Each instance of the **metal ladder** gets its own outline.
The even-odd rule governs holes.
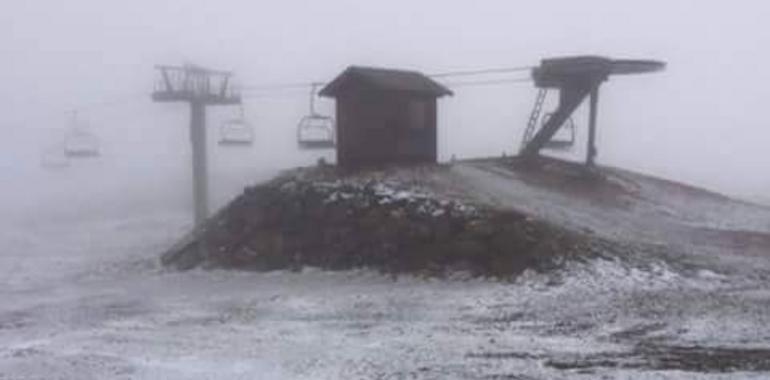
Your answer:
[[[541,88],[538,92],[534,106],[529,118],[527,125],[521,144],[520,151],[524,149],[532,139],[537,129],[540,118],[547,93],[548,89]]]

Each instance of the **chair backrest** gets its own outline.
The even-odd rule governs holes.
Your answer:
[[[225,122],[221,127],[219,145],[252,145],[254,140],[254,132],[252,127],[242,119],[232,119]]]
[[[41,158],[41,166],[45,168],[51,170],[67,168],[70,164],[68,157],[65,152],[62,146],[56,145],[44,151]]]
[[[80,158],[95,157],[100,155],[99,142],[98,138],[93,134],[83,131],[75,131],[64,141],[64,152],[67,157]]]
[[[573,119],[569,117],[550,140],[543,145],[543,148],[555,150],[568,150],[574,146],[576,138],[576,127]],[[541,125],[545,125],[553,114],[551,113],[547,113],[543,116]]]
[[[315,114],[306,116],[299,122],[297,133],[297,140],[300,147],[309,149],[316,148],[330,148],[336,146],[335,122],[332,117]]]

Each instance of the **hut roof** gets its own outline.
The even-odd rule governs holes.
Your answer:
[[[447,95],[453,95],[452,91],[423,74],[415,71],[398,70],[377,68],[356,66],[351,66],[320,91],[320,96],[334,97],[343,92],[348,85],[355,82],[374,90],[404,92],[439,97]]]

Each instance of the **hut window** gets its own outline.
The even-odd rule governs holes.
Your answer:
[[[412,100],[408,103],[409,125],[410,129],[421,129],[425,128],[426,118],[427,105],[425,101],[421,100]]]

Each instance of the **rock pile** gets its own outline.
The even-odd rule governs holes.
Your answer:
[[[362,267],[375,268],[388,273],[421,273],[440,275],[459,270],[478,275],[504,277],[516,274],[528,268],[541,269],[556,265],[563,257],[592,251],[590,239],[514,212],[495,210],[444,197],[393,179],[341,178],[314,178],[290,173],[263,185],[251,187],[218,214],[204,228],[190,236],[163,256],[163,264],[180,269],[189,269],[197,267],[254,270],[298,269],[307,266],[338,270]]]

